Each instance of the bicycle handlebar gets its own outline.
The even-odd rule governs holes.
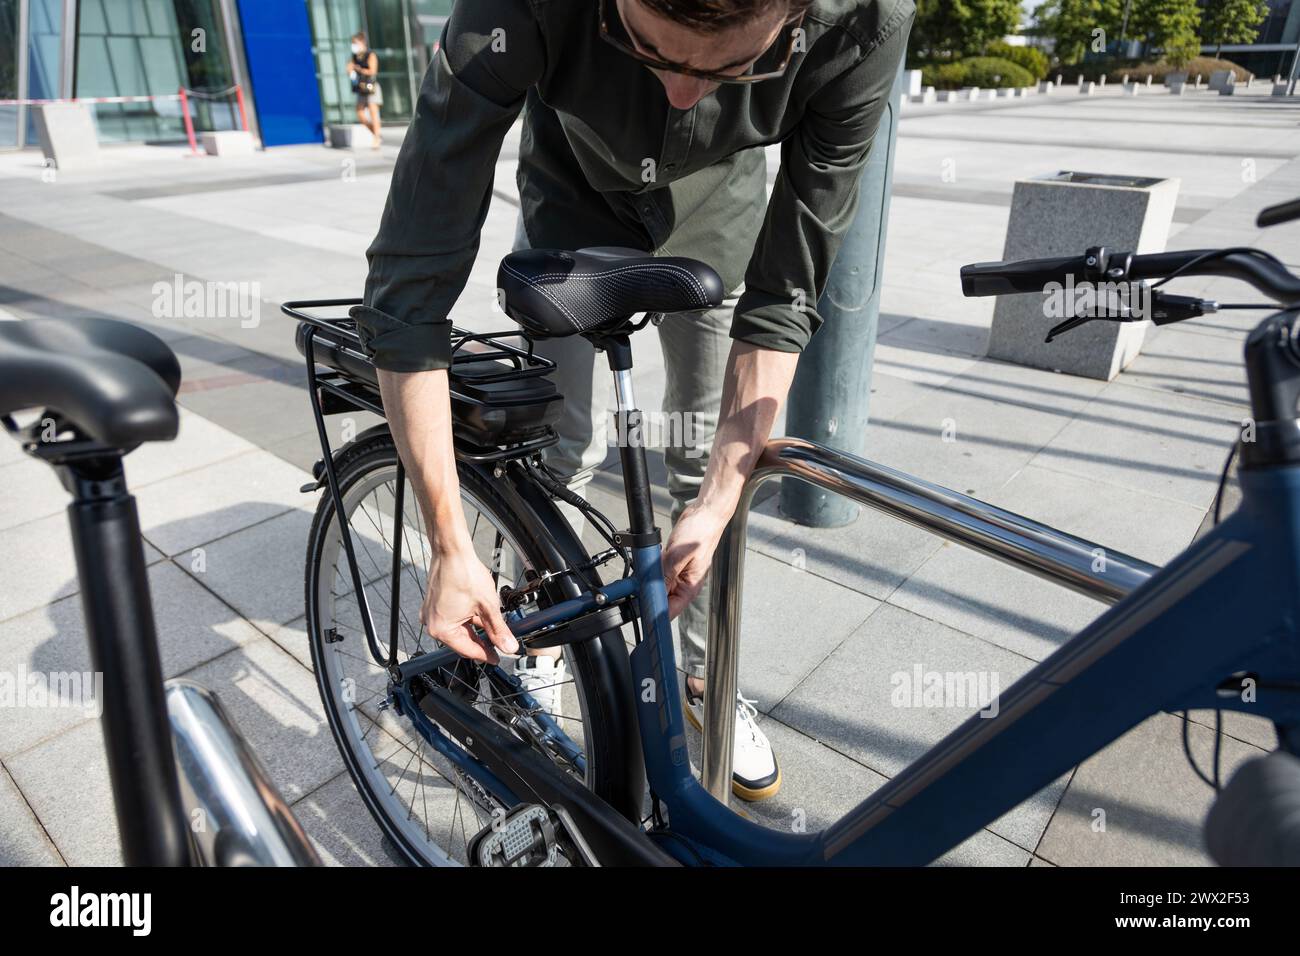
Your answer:
[[[1215,275],[1242,280],[1284,307],[1300,302],[1300,279],[1275,260],[1245,252],[1227,252],[1203,249],[1149,254],[1112,254],[1109,261],[1127,263],[1114,275],[1112,270],[1099,271],[1100,264],[1093,255],[970,264],[961,268],[963,295],[974,297],[1036,292],[1042,293],[1050,282],[1128,281],[1165,278],[1177,272],[1182,276]]]

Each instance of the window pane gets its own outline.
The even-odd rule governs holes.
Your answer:
[[[33,99],[56,98],[60,95],[59,85],[61,46],[62,3],[58,0],[32,0],[29,7],[28,82],[28,96]]]
[[[83,36],[78,45],[77,74],[77,96],[94,97],[116,95],[117,87],[112,71],[105,39],[101,37]]]
[[[141,59],[137,39],[130,37],[110,36],[107,40],[109,56],[117,85],[117,95],[132,96],[145,94],[149,92]]]
[[[229,58],[214,0],[83,0],[78,28],[76,96],[171,96],[183,85],[192,90],[224,90],[231,86]],[[100,138],[105,141],[179,139],[185,136],[180,106],[174,99],[148,103],[104,104],[96,109]],[[236,111],[232,103],[194,100],[189,107],[197,131],[234,128]],[[200,50],[190,50],[194,29],[204,30]]]
[[[143,15],[143,11],[136,2],[129,0],[105,0],[105,12],[107,17],[110,33],[118,35],[136,35],[147,31],[147,23]]]
[[[62,4],[57,0],[31,0],[29,11],[29,30],[31,34],[56,32],[62,22]]]
[[[138,41],[141,60],[145,75],[145,91],[151,93],[174,92],[183,84],[177,59],[178,55],[177,45],[174,38],[146,37]]]
[[[172,3],[168,0],[147,0],[146,7],[149,24],[149,31],[153,36],[171,37],[176,35],[176,16]]]
[[[212,0],[174,0],[175,25],[181,54],[188,76],[189,89],[212,91],[228,89],[233,85],[234,80],[222,25]],[[200,48],[195,49],[195,30],[202,30]]]
[[[408,57],[402,0],[366,0],[369,45],[377,56],[379,68],[378,80],[382,89],[384,100],[381,114],[388,119],[408,119],[411,113]]]
[[[102,35],[108,33],[108,28],[103,7],[104,0],[84,0],[80,5],[79,27],[80,35]]]
[[[0,0],[0,99],[15,99],[18,93],[18,39],[17,31],[19,11],[19,0]],[[15,106],[0,106],[0,149],[15,148],[18,140],[18,118],[19,108]]]

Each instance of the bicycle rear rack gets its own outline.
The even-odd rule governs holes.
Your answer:
[[[306,361],[308,390],[322,457],[315,487],[325,486],[334,503],[368,649],[376,662],[391,661],[396,648],[398,624],[395,616],[390,623],[387,654],[381,649],[361,576],[350,529],[344,518],[344,504],[334,465],[334,457],[324,419],[326,415],[351,410],[365,410],[385,419],[382,399],[376,385],[358,373],[317,362],[316,336],[327,332],[338,357],[349,361],[353,370],[372,366],[355,323],[349,315],[318,315],[319,310],[347,310],[364,303],[358,298],[286,301],[280,311],[306,328],[301,347]],[[487,333],[474,333],[452,326],[452,373],[458,364],[474,362],[481,369],[475,380],[481,385],[513,379],[543,376],[555,369],[554,363],[533,353],[533,343],[516,330]],[[456,441],[457,458],[481,464],[534,453],[555,442],[553,430],[550,435],[495,448],[483,448]],[[391,607],[399,606],[401,535],[394,540]],[[406,470],[399,458],[396,468],[395,511],[403,515]],[[496,374],[481,374],[483,362],[500,361],[503,369]],[[506,341],[523,337],[528,348],[521,348]]]
[[[706,660],[706,682],[711,691],[704,699],[703,786],[724,804],[730,795],[745,547],[749,512],[756,489],[767,480],[782,477],[806,481],[920,528],[1098,600],[1113,604],[1126,596],[1157,571],[1157,567],[924,480],[849,454],[803,440],[785,438],[769,442],[748,480],[735,513],[715,553],[712,569],[711,605]]]

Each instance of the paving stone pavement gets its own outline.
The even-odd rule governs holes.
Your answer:
[[[330,864],[384,866],[391,862],[336,753],[311,676],[302,617],[302,557],[315,496],[298,492],[319,453],[291,323],[277,314],[282,300],[357,295],[402,130],[388,130],[385,149],[373,157],[298,146],[238,159],[188,159],[171,147],[106,148],[102,167],[43,182],[36,153],[0,154],[0,318],[101,314],[153,328],[175,348],[184,369],[181,437],[131,454],[127,468],[140,505],[165,669],[215,688]],[[956,273],[962,263],[1000,258],[1014,180],[1064,169],[1182,179],[1171,248],[1255,244],[1300,267],[1300,224],[1261,232],[1252,221],[1261,206],[1300,195],[1300,101],[1257,96],[1058,96],[1006,103],[911,106],[903,112],[868,439],[869,456],[1157,564],[1189,543],[1210,507],[1229,440],[1247,408],[1240,352],[1255,315],[1216,316],[1149,333],[1141,358],[1109,385],[1005,365],[983,357],[993,302],[962,298]],[[742,809],[771,827],[830,823],[963,720],[972,709],[890,707],[891,676],[923,667],[996,676],[1003,688],[1100,612],[1102,606],[870,512],[845,529],[808,530],[781,520],[773,487],[760,496],[749,531],[741,680],[781,758],[786,784],[774,800]],[[1183,716],[1159,713],[952,851],[940,863],[962,865],[1205,864],[1198,828],[1211,796],[1182,757]],[[119,858],[98,722],[85,708],[0,709],[0,864],[115,863]],[[10,442],[0,445],[0,670],[13,675],[88,667],[61,487]],[[497,259],[511,246],[516,212],[513,135],[501,154],[481,252],[454,319],[474,330],[502,327],[492,307]],[[240,315],[189,317],[162,314],[157,283],[246,282],[252,307]],[[1273,745],[1269,726],[1235,713],[1226,723],[1225,770]],[[635,342],[642,404],[655,407],[663,390],[662,357],[650,334]],[[617,522],[625,516],[612,457],[588,493]],[[1213,748],[1213,714],[1192,713],[1188,737],[1203,765]],[[656,510],[668,521],[662,457],[652,456]],[[1187,292],[1231,297],[1223,280],[1191,280]],[[372,420],[329,421],[333,442]],[[945,419],[956,423],[956,441],[942,440]]]

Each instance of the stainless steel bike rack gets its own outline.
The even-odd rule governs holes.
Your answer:
[[[1101,601],[1114,604],[1148,579],[1157,567],[1086,541],[930,482],[831,448],[796,439],[769,441],[746,485],[736,511],[716,551],[712,567],[711,608],[706,661],[707,694],[704,703],[703,786],[725,804],[730,795],[742,594],[748,515],[756,488],[771,478],[792,477],[809,482],[945,538]]]
[[[253,753],[238,734],[213,692],[187,680],[171,680],[166,683],[166,702],[171,727],[183,806],[190,823],[190,832],[198,864],[208,866],[320,866],[320,861],[308,838]]]

